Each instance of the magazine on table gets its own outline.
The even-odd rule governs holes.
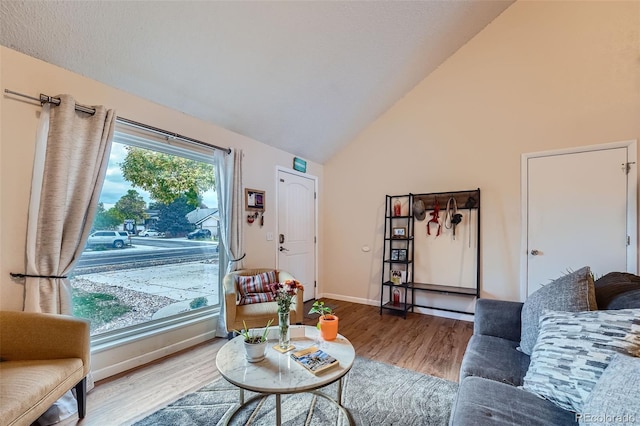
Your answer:
[[[291,358],[293,359],[309,371],[315,374],[318,374],[339,364],[338,360],[332,356],[321,350],[316,345],[308,348],[302,349],[291,354]]]

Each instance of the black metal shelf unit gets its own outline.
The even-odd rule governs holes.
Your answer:
[[[386,195],[382,274],[382,283],[380,309],[380,315],[385,309],[403,314],[406,319],[407,312],[413,312],[414,308],[426,308],[466,314],[474,313],[465,311],[434,306],[421,305],[416,303],[415,294],[421,292],[429,292],[454,296],[480,298],[480,188],[474,190],[432,193],[395,195]],[[419,200],[423,202],[427,211],[433,210],[436,201],[445,206],[449,198],[455,198],[457,204],[467,209],[477,210],[476,221],[476,256],[475,288],[461,287],[438,284],[414,282],[414,238],[415,220],[412,214],[406,216],[406,212],[413,212],[414,203]],[[395,267],[405,271],[400,283],[391,279]],[[402,250],[406,250],[406,257],[402,260],[396,258],[394,250]],[[394,215],[394,206],[398,200],[401,204],[401,215]],[[406,227],[406,233],[402,236],[393,235],[396,229]],[[469,200],[474,200],[470,205]]]
[[[380,303],[380,314],[385,310],[402,314],[405,318],[408,311],[412,309],[413,297],[409,285],[410,280],[413,275],[414,236],[413,205],[412,193],[403,195],[386,195],[385,207],[384,236],[382,271],[382,287]]]

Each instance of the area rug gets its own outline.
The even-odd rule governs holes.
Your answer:
[[[343,380],[343,404],[349,411],[356,425],[447,425],[453,401],[458,387],[456,383],[383,363],[357,357],[351,370]],[[136,426],[191,425],[223,425],[237,405],[239,396],[238,389],[221,378],[195,392],[184,397],[138,422]],[[295,425],[316,426],[335,425],[339,426],[348,425],[348,420],[341,411],[325,399],[309,393],[282,395],[282,425]],[[275,396],[260,397],[235,415],[230,425],[275,425]],[[336,399],[337,385],[333,384],[319,390]],[[246,400],[257,394],[245,392]]]

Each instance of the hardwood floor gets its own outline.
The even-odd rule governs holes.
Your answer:
[[[380,317],[378,307],[325,299],[326,304],[332,307],[340,319],[339,332],[350,340],[359,356],[391,364],[457,382],[462,356],[473,331],[473,323],[419,314],[409,314],[406,319],[386,312]],[[226,339],[215,339],[144,366],[98,382],[87,398],[87,416],[80,422],[77,417],[66,420],[62,425],[127,425],[143,418],[160,408],[220,377],[215,366],[215,358],[219,349],[226,343]],[[305,316],[305,325],[316,325],[316,317]]]

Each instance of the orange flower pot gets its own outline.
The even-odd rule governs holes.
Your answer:
[[[330,314],[319,317],[319,324],[320,334],[323,339],[327,341],[335,340],[337,336],[338,332],[338,322],[339,318],[337,316]]]

